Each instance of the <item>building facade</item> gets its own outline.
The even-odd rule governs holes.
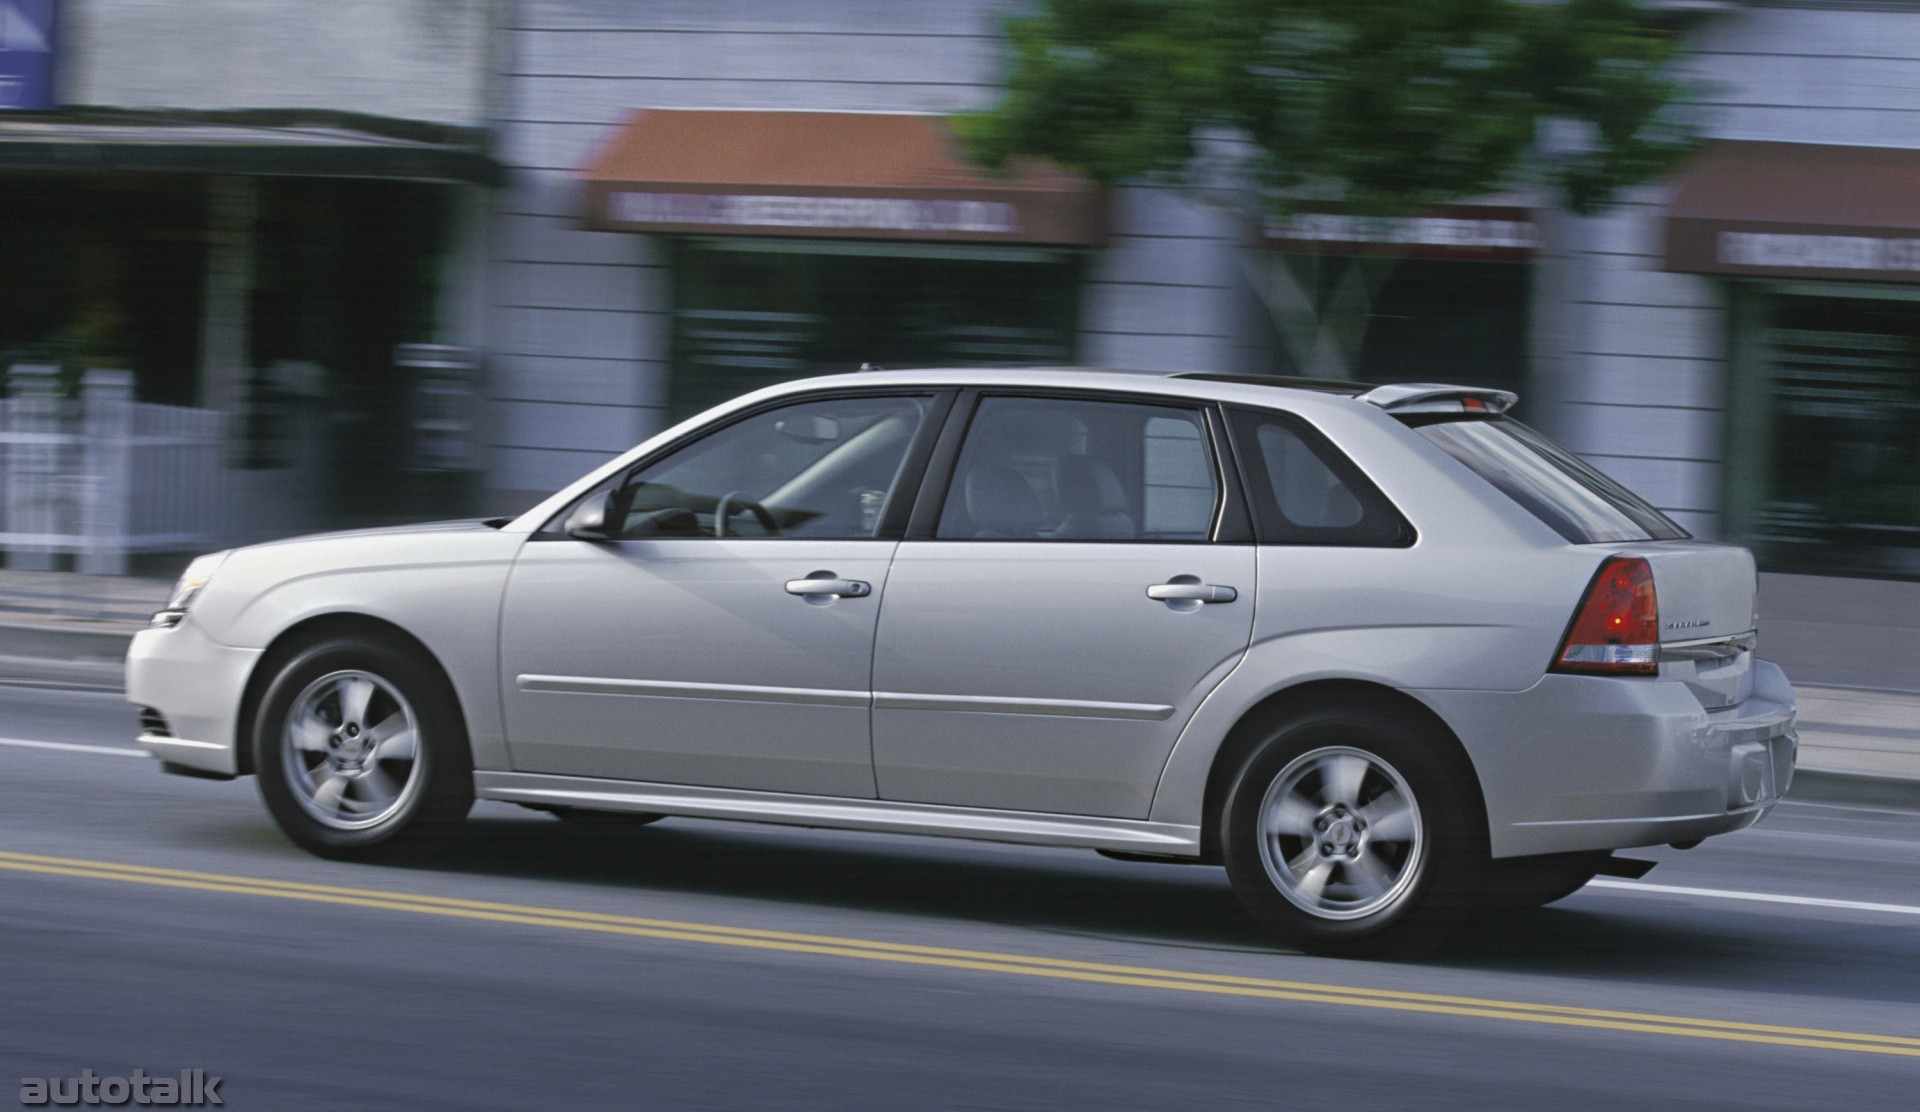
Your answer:
[[[692,411],[768,378],[913,362],[1054,362],[1244,371],[1252,318],[1243,302],[1241,220],[1169,190],[1123,188],[1100,200],[1098,244],[1084,234],[993,223],[992,209],[968,230],[926,215],[860,217],[858,203],[1010,204],[989,181],[952,179],[958,166],[821,165],[817,152],[749,170],[754,122],[725,116],[791,112],[810,136],[834,129],[833,115],[897,138],[912,119],[978,109],[993,102],[1002,61],[998,21],[1012,6],[1000,0],[902,4],[873,0],[667,2],[639,5],[583,0],[517,3],[508,33],[499,146],[511,168],[495,225],[490,335],[494,499],[499,506],[520,505]],[[597,156],[631,127],[668,144],[653,182],[627,180],[626,196],[655,196],[650,220],[620,221],[597,209],[588,178]],[[634,118],[642,110],[711,111],[724,181],[691,182],[702,155],[696,133]],[[814,198],[775,213],[764,199]],[[670,235],[609,228],[676,227]]]
[[[130,373],[138,400],[226,413],[232,436],[233,538],[247,539],[363,518],[418,515],[443,487],[418,464],[418,378],[395,360],[400,344],[479,345],[489,192],[500,171],[486,152],[500,12],[493,0],[349,0],[331,5],[229,0],[184,5],[152,0],[6,0],[0,31],[0,236],[10,264],[0,272],[0,353],[6,365],[55,365],[70,393],[86,370],[108,367]]]
[[[882,169],[853,165],[824,185],[793,155],[763,180],[692,181],[701,145],[661,123],[694,110],[936,116],[991,104],[1002,65],[999,0],[904,4],[867,0],[728,0],[630,5],[594,0],[519,0],[507,16],[498,139],[511,174],[496,203],[488,316],[494,502],[519,505],[679,417],[758,382],[876,362],[1038,362],[1269,374],[1325,368],[1274,329],[1279,306],[1261,275],[1275,264],[1315,266],[1354,237],[1325,217],[1257,230],[1236,207],[1146,187],[1113,191],[1097,242],[1019,242],[861,225],[847,205],[885,192]],[[1602,215],[1578,219],[1524,193],[1405,224],[1405,262],[1376,289],[1366,343],[1344,354],[1345,373],[1369,380],[1446,378],[1519,388],[1530,418],[1645,494],[1698,535],[1744,541],[1777,570],[1917,578],[1920,566],[1920,200],[1903,184],[1920,180],[1920,10],[1817,2],[1726,4],[1693,18],[1688,57],[1711,143],[1675,180],[1635,190]],[[608,218],[596,160],[652,114],[659,167],[626,181],[629,222]],[[711,131],[708,170],[767,146],[731,124]],[[1766,179],[1785,153],[1807,162],[1798,178]],[[1744,210],[1728,209],[1726,181],[1741,181]]]

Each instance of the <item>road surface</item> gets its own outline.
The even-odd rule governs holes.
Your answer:
[[[5,686],[0,706],[0,1109],[15,1107],[19,1079],[206,1072],[231,1109],[1334,1109],[1470,1107],[1556,1109],[1913,1107],[1920,1090],[1920,814],[1786,803],[1762,826],[1688,851],[1646,851],[1663,863],[1641,882],[1601,881],[1555,907],[1480,931],[1419,964],[1344,962],[1277,951],[1241,915],[1218,868],[1110,862],[1090,853],[685,820],[636,829],[583,829],[507,805],[481,804],[461,850],[431,867],[372,867],[322,862],[295,849],[271,826],[250,780],[222,783],[169,777],[131,748],[132,711],[107,694]]]

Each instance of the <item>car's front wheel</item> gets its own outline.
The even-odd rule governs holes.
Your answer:
[[[1415,953],[1446,938],[1471,904],[1476,871],[1485,854],[1485,825],[1477,793],[1447,737],[1408,716],[1327,708],[1293,717],[1275,728],[1248,756],[1227,795],[1221,817],[1221,849],[1235,892],[1256,920],[1285,943],[1310,952],[1354,956],[1391,956]]]
[[[393,646],[369,639],[343,638],[308,646],[282,663],[262,699],[254,727],[253,752],[260,790],[270,813],[293,841],[320,856],[363,859],[425,853],[445,845],[473,804],[472,763],[463,721],[451,687],[435,666]]]

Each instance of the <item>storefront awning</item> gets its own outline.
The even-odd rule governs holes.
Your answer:
[[[1670,205],[1666,237],[1666,266],[1668,270],[1714,274],[1920,282],[1920,150],[1767,142],[1722,141],[1711,143],[1683,170]]]
[[[1517,205],[1461,204],[1439,207],[1412,217],[1372,218],[1345,214],[1305,211],[1270,219],[1263,228],[1266,247],[1281,252],[1345,255],[1384,252],[1400,257],[1460,261],[1523,262],[1532,260],[1540,240],[1540,231],[1531,209]]]
[[[641,232],[1023,243],[1098,247],[1104,240],[1102,193],[1088,181],[1041,162],[1013,163],[1000,175],[970,164],[942,117],[875,113],[649,109],[634,113],[599,150],[585,171],[587,221],[597,229]]]
[[[145,113],[101,114],[62,112],[42,115],[0,116],[0,171],[174,173],[375,178],[498,185],[503,179],[501,167],[473,143],[453,141],[438,134],[451,130],[393,120],[394,131],[418,131],[413,135],[354,127],[351,119],[298,118],[270,113],[184,114],[168,119]]]

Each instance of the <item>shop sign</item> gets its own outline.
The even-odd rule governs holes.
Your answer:
[[[997,201],[888,197],[798,196],[622,191],[607,196],[607,214],[612,223],[633,226],[668,226],[678,229],[775,230],[804,230],[917,234],[980,234],[1018,236],[1023,230],[1015,205]]]
[[[1838,278],[1920,283],[1920,234],[1908,229],[1865,229],[1783,225],[1759,222],[1733,222],[1670,217],[1667,224],[1665,262],[1668,270],[1693,273],[1812,278]]]
[[[54,107],[54,0],[0,0],[0,110],[45,110]]]
[[[1718,238],[1718,261],[1725,266],[1767,270],[1920,271],[1920,238],[1722,231]]]
[[[1399,218],[1364,217],[1346,214],[1305,212],[1269,221],[1265,229],[1266,243],[1275,250],[1353,254],[1381,247],[1411,257],[1482,261],[1523,261],[1531,257],[1540,244],[1540,228],[1527,209],[1501,206],[1451,206],[1418,216]]]

